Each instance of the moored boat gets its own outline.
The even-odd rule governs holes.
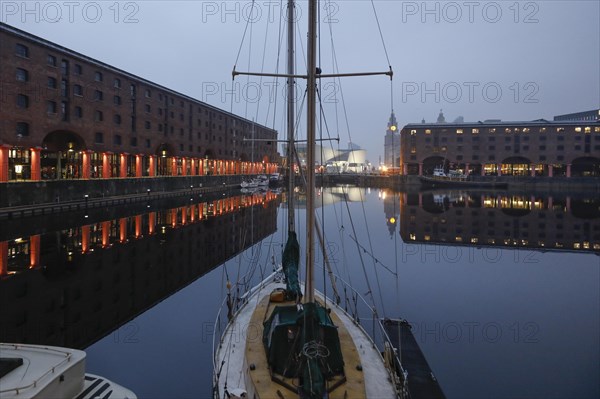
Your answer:
[[[109,399],[135,399],[136,395],[131,391],[105,378],[85,373],[85,366],[86,352],[79,350],[52,346],[0,343],[0,398],[6,398],[47,399],[51,398],[78,399],[98,398]]]
[[[386,362],[377,346],[358,321],[315,289],[314,257],[316,252],[315,233],[319,233],[315,226],[315,167],[316,119],[316,87],[320,72],[316,64],[317,0],[309,0],[308,58],[306,75],[295,75],[293,59],[288,58],[288,74],[259,74],[264,76],[283,77],[288,79],[288,98],[294,99],[293,78],[307,79],[307,149],[306,188],[306,280],[303,286],[299,281],[300,248],[295,232],[293,202],[288,202],[288,237],[282,257],[282,268],[270,276],[238,299],[234,299],[235,293],[228,282],[227,304],[229,320],[222,335],[215,334],[213,361],[213,398],[304,398],[308,399],[337,398],[405,398],[404,373],[396,374],[390,362]],[[296,161],[293,155],[294,131],[293,103],[288,101],[288,168],[292,169]],[[293,54],[293,41],[294,1],[288,3],[288,57]],[[288,174],[289,191],[288,200],[293,201],[293,173]],[[391,68],[389,72],[367,74],[392,75]],[[234,71],[233,75],[253,75]],[[219,327],[220,313],[215,324]]]
[[[488,181],[482,181],[470,180],[466,178],[457,178],[433,176],[418,176],[422,186],[427,188],[446,187],[458,187],[481,188],[504,189],[508,188],[508,183],[506,182],[492,180]]]

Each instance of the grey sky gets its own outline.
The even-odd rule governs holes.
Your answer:
[[[490,119],[529,120],[600,107],[600,1],[496,1],[420,2],[386,0],[375,3],[391,64],[394,70],[393,107],[400,124],[435,120],[441,108],[449,122],[461,115],[468,121]],[[273,118],[274,102],[270,100],[271,79],[247,81],[243,76],[236,80],[239,90],[235,96],[231,96],[231,72],[251,8],[251,1],[123,1],[57,1],[27,2],[3,0],[0,4],[1,21],[175,90],[283,131],[283,101],[277,101],[277,116]],[[370,1],[333,1],[322,8],[321,20],[330,22],[340,72],[383,71],[388,67]],[[368,150],[368,159],[375,164],[383,152],[383,137],[391,109],[389,78],[384,77],[344,78],[342,85],[352,141]],[[252,29],[252,56],[248,57],[249,32],[240,57],[238,69],[260,71],[265,43],[267,48],[263,68],[266,73],[275,69],[279,23],[278,15],[270,17],[269,12],[280,13],[280,1],[256,1]],[[334,103],[340,87],[323,81],[322,95],[326,99],[327,123],[334,136],[340,131],[341,147],[346,147],[348,136],[341,103]],[[329,24],[322,24],[323,73],[331,73]],[[306,24],[306,2],[299,2],[301,12],[299,28],[304,32]],[[304,46],[304,33],[298,34],[298,46]],[[283,72],[286,58],[282,54],[279,69]],[[246,98],[255,99],[260,94],[261,102],[245,102]],[[298,71],[304,70],[304,62],[298,64]],[[281,81],[276,92],[284,92]]]

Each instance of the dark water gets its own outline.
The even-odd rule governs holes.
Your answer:
[[[337,188],[320,192],[319,218],[325,219],[325,239],[333,270],[378,306],[381,316],[405,318],[412,323],[415,336],[448,398],[600,398],[600,202],[595,195],[548,195],[516,193],[452,192],[396,193],[389,191]],[[110,210],[109,224],[101,215],[74,215],[75,220],[44,220],[46,228],[27,233],[24,226],[3,224],[0,237],[7,249],[8,274],[0,280],[2,332],[0,340],[24,341],[86,348],[88,371],[106,376],[127,386],[143,398],[187,398],[210,397],[212,366],[211,358],[215,316],[225,294],[227,276],[232,282],[252,269],[254,282],[271,270],[271,256],[279,257],[287,215],[278,195],[243,197],[233,196],[204,199],[181,199],[179,203],[151,204],[154,220],[142,209]],[[361,311],[364,324],[369,327],[371,315]],[[89,236],[84,252],[82,234]]]

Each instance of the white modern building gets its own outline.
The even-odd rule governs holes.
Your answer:
[[[362,149],[355,144],[349,143],[347,149],[337,149],[332,146],[326,146],[316,145],[315,158],[316,166],[320,166],[324,167],[326,173],[361,173],[367,171],[370,167],[366,158],[367,154],[366,150]],[[301,165],[306,167],[306,144],[297,144],[296,149]],[[284,146],[284,154],[288,149]]]

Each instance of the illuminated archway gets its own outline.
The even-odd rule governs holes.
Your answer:
[[[422,168],[423,174],[427,176],[432,175],[435,168],[439,167],[443,167],[446,172],[449,167],[450,163],[447,159],[441,156],[431,156],[424,159],[422,163],[423,164]],[[408,173],[411,174],[413,173]]]
[[[501,174],[504,175],[523,176],[527,176],[531,175],[531,162],[528,158],[524,157],[516,156],[518,157],[510,157],[503,160],[501,168]]]
[[[205,150],[202,162],[202,167],[203,173],[207,175],[211,175],[215,174],[216,170],[216,164],[215,160],[214,151],[213,150],[209,148],[209,149]]]
[[[84,177],[83,166],[83,151],[87,150],[87,146],[84,139],[78,134],[70,131],[62,130],[57,130],[49,133],[43,138],[40,165],[42,179],[51,179],[80,178]]]
[[[175,151],[171,144],[167,143],[161,143],[157,148],[155,153],[157,157],[157,175],[161,176],[176,175],[176,171],[174,171],[171,160],[174,155]]]

